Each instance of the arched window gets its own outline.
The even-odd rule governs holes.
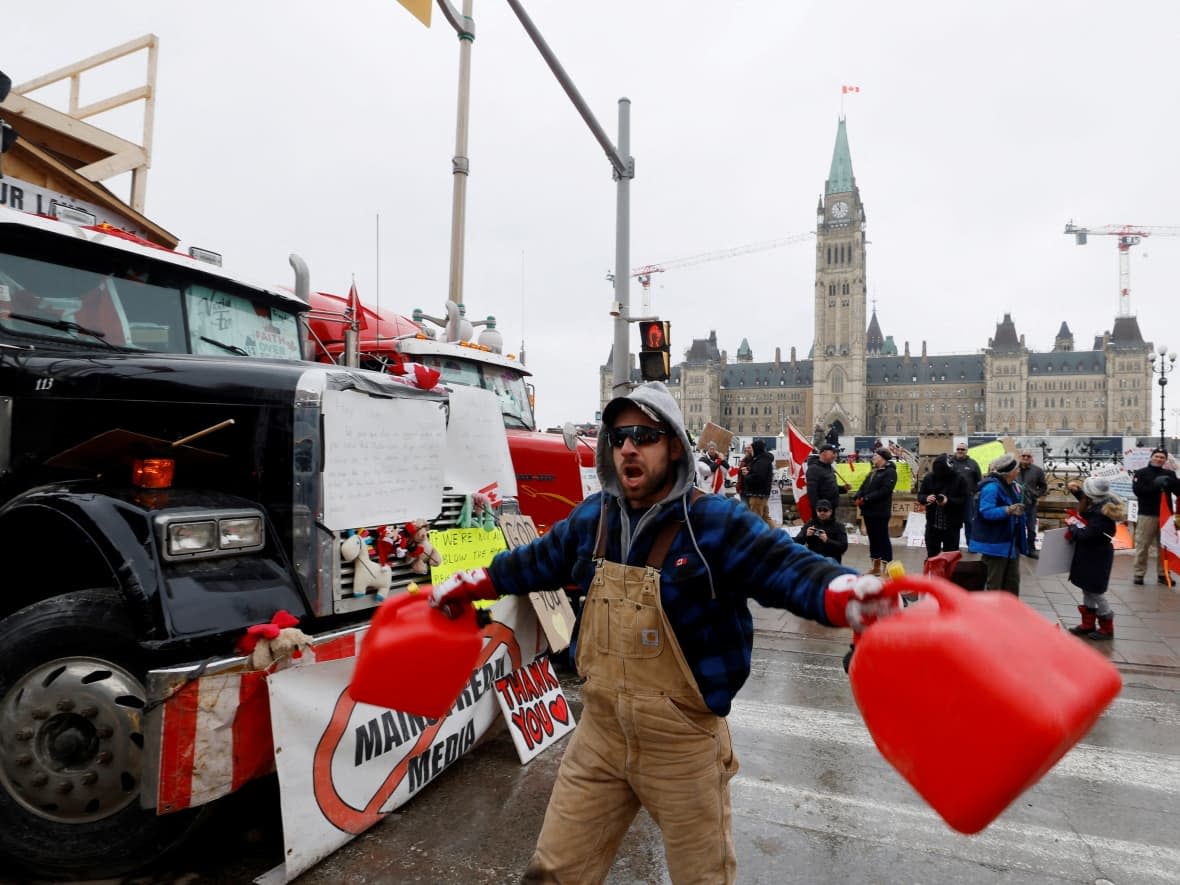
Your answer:
[[[838,368],[834,368],[831,374],[830,379],[831,393],[836,394],[843,393],[844,385],[844,373]]]

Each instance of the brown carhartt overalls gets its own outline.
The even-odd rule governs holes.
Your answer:
[[[576,659],[578,671],[584,676],[582,716],[563,757],[536,849],[523,881],[581,885],[604,882],[622,840],[641,804],[662,830],[667,864],[673,883],[733,883],[736,872],[728,783],[738,769],[726,721],[708,709],[661,606],[659,568],[681,523],[665,524],[655,541],[646,568],[605,561],[604,522],[600,519],[596,554],[597,564],[582,614]]]

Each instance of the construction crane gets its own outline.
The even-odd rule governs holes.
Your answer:
[[[1180,236],[1180,226],[1162,226],[1108,225],[1090,228],[1075,224],[1071,221],[1065,225],[1065,233],[1073,235],[1077,245],[1085,245],[1089,235],[1107,235],[1116,237],[1119,254],[1119,275],[1120,283],[1118,317],[1130,316],[1130,290],[1129,277],[1130,271],[1129,258],[1130,248],[1139,244],[1142,238],[1150,236]]]
[[[708,252],[656,264],[651,264],[632,269],[631,276],[639,281],[643,294],[641,315],[646,316],[650,314],[651,308],[650,289],[651,279],[654,274],[697,264],[759,252],[767,251],[815,238],[814,230],[778,239],[757,242],[722,250]]]

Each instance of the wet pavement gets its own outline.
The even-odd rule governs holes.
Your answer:
[[[1154,583],[1154,559],[1149,564],[1149,575],[1144,585],[1133,585],[1131,571],[1132,551],[1118,551],[1106,595],[1115,614],[1115,637],[1113,641],[1097,641],[1089,643],[1117,665],[1152,668],[1180,668],[1180,587]],[[1038,561],[1022,556],[1020,600],[1048,619],[1069,628],[1080,622],[1078,607],[1082,599],[1081,591],[1069,583],[1065,574],[1037,577],[1035,571]],[[754,605],[756,630],[769,634],[830,639],[831,631],[782,611],[762,609]],[[908,574],[921,574],[925,549],[904,548],[895,542],[894,554],[904,565]],[[862,570],[872,568],[867,547],[852,543],[844,559],[845,565]],[[964,551],[964,559],[979,558]]]
[[[881,757],[856,710],[841,663],[850,634],[755,606],[756,634],[752,676],[737,698],[729,722],[742,769],[731,784],[740,883],[917,883],[1133,885],[1180,882],[1176,821],[1180,819],[1180,589],[1130,583],[1130,556],[1118,554],[1109,593],[1116,615],[1114,642],[1090,643],[1119,667],[1124,690],[1085,738],[981,834],[969,837],[952,831]],[[506,883],[518,881],[531,853],[565,744],[522,766],[506,732],[500,728],[447,770],[428,790],[297,879],[300,885],[348,883]],[[180,853],[156,868],[122,880],[122,885],[248,882],[280,862],[283,850],[275,781],[270,778],[216,806],[202,830]],[[627,835],[607,882],[611,885],[668,883],[659,831],[642,811]],[[1024,559],[1021,599],[1050,620],[1073,626],[1081,594],[1060,576],[1036,578],[1034,560]],[[921,573],[923,550],[896,548],[909,573]],[[562,681],[576,716],[581,710],[579,680],[567,673]],[[852,546],[845,562],[863,570],[869,565],[866,547]]]

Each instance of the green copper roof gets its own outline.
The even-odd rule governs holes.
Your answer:
[[[854,188],[854,179],[846,130],[846,123],[844,118],[839,118],[837,133],[829,177],[826,183],[826,193],[831,194],[852,192]]]
[[[746,338],[743,338],[737,352],[739,356],[753,355],[751,349]]]

